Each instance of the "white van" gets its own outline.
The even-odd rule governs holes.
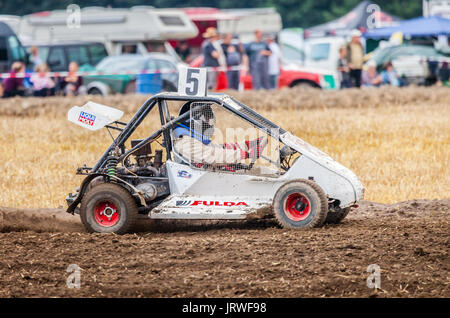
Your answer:
[[[339,37],[330,37],[310,38],[305,41],[305,66],[315,67],[332,71],[337,71],[338,66],[339,52],[339,48],[347,44],[347,40],[343,37]]]

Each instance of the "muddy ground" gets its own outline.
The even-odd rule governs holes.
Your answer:
[[[449,256],[450,238],[450,199],[442,200],[417,200],[388,205],[364,202],[339,225],[329,225],[319,229],[296,231],[280,229],[271,218],[249,221],[217,222],[147,222],[138,233],[121,236],[92,234],[85,233],[77,218],[57,209],[23,210],[0,208],[0,243],[2,254],[0,260],[0,297],[214,297],[450,297],[450,260]],[[66,286],[67,268],[72,263],[81,267],[81,288],[71,290]],[[366,280],[370,274],[366,269],[372,263],[381,267],[381,290],[367,288]]]

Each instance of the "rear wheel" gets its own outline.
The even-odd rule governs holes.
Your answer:
[[[138,210],[134,199],[128,191],[116,184],[107,183],[103,183],[97,185],[86,194],[81,202],[80,213],[81,220],[87,231],[91,233],[95,232],[102,233],[110,233],[123,234],[129,232],[133,227],[138,216]]]
[[[293,229],[320,227],[325,220],[328,210],[328,203],[326,195],[320,187],[313,181],[301,179],[284,184],[276,193],[274,199],[274,210],[275,216],[280,225],[286,228],[295,228]]]
[[[343,209],[336,207],[338,208],[334,208],[330,209],[328,213],[326,218],[325,223],[333,224],[337,224],[341,222],[348,214],[349,213],[351,208],[349,207]]]

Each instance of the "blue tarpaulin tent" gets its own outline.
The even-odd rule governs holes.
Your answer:
[[[437,16],[433,16],[429,17],[420,17],[400,22],[398,25],[390,27],[375,29],[373,29],[363,34],[365,38],[375,39],[388,38],[395,32],[402,32],[404,36],[418,37],[423,36],[427,36],[450,35],[450,20]]]

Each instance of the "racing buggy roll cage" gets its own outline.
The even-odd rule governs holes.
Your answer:
[[[190,116],[190,112],[186,112],[173,119],[169,118],[169,113],[166,101],[179,101],[187,103],[199,102],[204,103],[213,103],[226,109],[277,140],[282,141],[279,136],[287,132],[285,130],[265,118],[244,104],[229,96],[221,94],[210,94],[204,97],[179,95],[175,93],[159,93],[147,99],[128,123],[118,121],[114,121],[115,126],[110,125],[104,125],[108,129],[112,129],[120,131],[119,135],[115,138],[111,144],[92,168],[84,166],[77,169],[77,174],[86,175],[79,189],[79,194],[75,197],[70,194],[68,200],[68,212],[73,214],[85,195],[92,180],[100,176],[111,179],[123,184],[131,193],[139,199],[145,211],[147,211],[163,200],[147,205],[142,194],[130,183],[115,175],[108,174],[108,163],[110,162],[112,152],[118,155],[113,161],[116,166],[120,163],[123,163],[130,155],[154,140],[163,135],[163,141],[162,145],[166,151],[166,161],[171,159],[172,145],[170,132],[176,124]],[[137,128],[156,105],[158,105],[161,127],[148,137],[140,141],[129,149],[125,150],[125,144]],[[154,179],[168,180],[166,177],[151,177]],[[192,110],[200,109],[202,106],[193,106]],[[246,168],[251,169],[254,161]],[[277,134],[273,133],[277,130]]]

